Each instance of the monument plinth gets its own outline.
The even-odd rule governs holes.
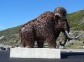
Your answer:
[[[60,50],[61,49],[48,48],[11,48],[10,51],[10,58],[43,58],[56,59],[60,59],[61,58],[60,55],[61,57]]]

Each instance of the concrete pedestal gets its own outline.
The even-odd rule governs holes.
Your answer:
[[[11,48],[10,51],[10,58],[43,58],[47,59],[45,58],[54,59],[60,59],[61,58],[61,54],[60,49],[48,48]]]

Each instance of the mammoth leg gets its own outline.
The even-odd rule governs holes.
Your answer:
[[[34,46],[34,35],[32,26],[29,26],[25,29],[26,28],[22,29],[21,34],[21,42],[23,46],[24,47],[33,48]]]
[[[54,36],[55,35],[52,35],[48,36],[49,37],[45,40],[47,41],[50,48],[56,48],[56,44],[55,40],[56,40]]]
[[[29,35],[25,36],[24,35],[24,40],[23,38],[24,42],[22,42],[23,47],[33,48],[34,46],[34,42],[33,38],[29,38],[32,36],[27,36]]]
[[[55,36],[56,48],[59,48],[59,46],[56,41],[59,36],[60,32],[61,31],[57,30],[55,32]]]
[[[34,42],[33,38],[29,38],[32,36],[29,36],[26,41],[26,44],[28,48],[33,48],[34,46]]]
[[[56,48],[56,44],[55,40],[50,40],[52,39],[48,38],[47,41],[50,48]]]
[[[22,47],[26,47],[26,45],[24,35],[22,31],[20,34],[21,37],[21,41]]]
[[[45,41],[39,40],[38,39],[37,44],[38,48],[43,48],[44,42]]]
[[[25,38],[26,44],[28,48],[33,48],[34,46],[35,40],[34,42],[34,37],[32,32],[29,32],[25,35],[27,35]]]
[[[62,37],[60,43],[61,46],[64,46],[66,44],[67,40],[67,37],[63,32]]]
[[[26,47],[26,43],[24,42],[22,42],[22,46],[25,47]]]
[[[62,31],[63,35],[62,33],[62,40],[60,41],[60,45],[64,47],[66,43],[66,42],[70,40],[67,36],[65,32],[66,31]],[[67,31],[68,33],[70,32],[68,31]]]
[[[27,47],[29,48],[33,48],[34,47],[34,43],[31,41],[29,42],[27,42]]]

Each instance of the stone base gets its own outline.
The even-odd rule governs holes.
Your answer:
[[[10,58],[43,58],[47,59],[45,58],[54,59],[60,59],[61,58],[61,54],[60,49],[48,48],[11,48],[10,51]]]

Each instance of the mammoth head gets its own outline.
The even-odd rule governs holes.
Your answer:
[[[67,12],[65,8],[61,7],[57,7],[54,11],[56,23],[57,23],[55,27],[59,29],[68,31],[69,33],[70,28],[68,22],[67,21],[67,17],[66,19]]]
[[[56,15],[59,15],[61,17],[66,17],[67,12],[65,8],[61,7],[57,7],[54,11],[55,16]]]
[[[55,29],[55,30],[59,30],[63,32],[64,32],[65,35],[70,39],[77,39],[83,35],[83,34],[76,37],[71,37],[69,34],[70,29],[69,25],[67,21],[66,14],[67,16],[67,12],[65,8],[61,7],[57,7],[54,11],[56,22],[55,26],[56,24]]]
[[[67,21],[67,18],[61,17],[60,18],[57,14],[55,17],[56,23],[55,21],[55,26],[56,30],[60,30],[61,31],[65,30],[69,31],[70,29],[69,25]]]
[[[67,12],[65,8],[61,7],[57,7],[54,11],[55,17],[56,22],[57,20],[56,24],[57,22],[56,27],[63,30],[69,30],[70,28],[69,29],[69,24],[68,24],[66,16]]]

